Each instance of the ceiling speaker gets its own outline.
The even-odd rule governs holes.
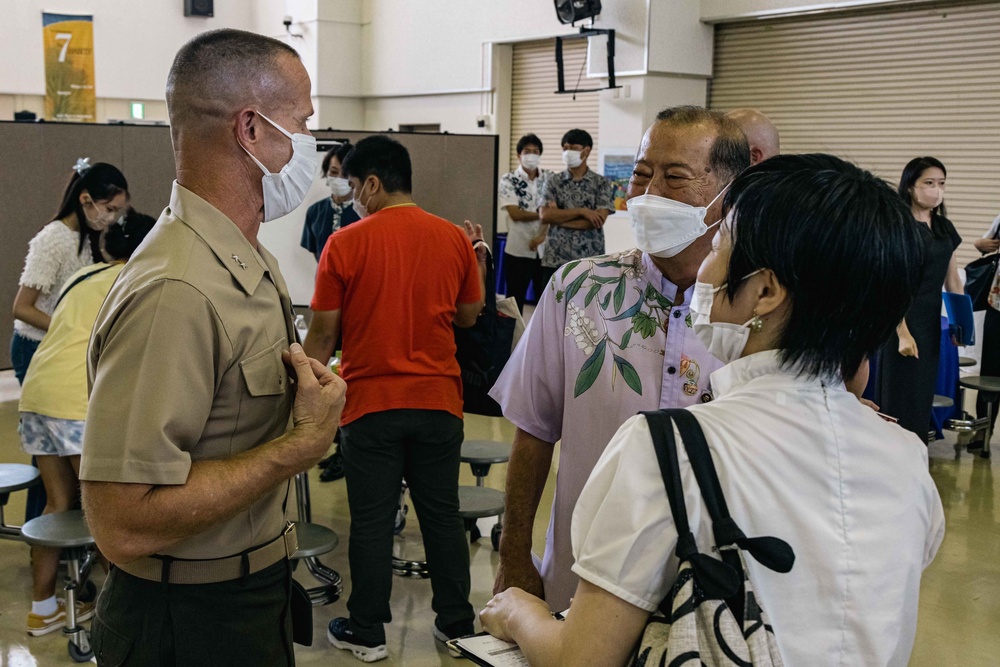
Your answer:
[[[214,17],[214,0],[184,0],[184,15],[187,17]]]

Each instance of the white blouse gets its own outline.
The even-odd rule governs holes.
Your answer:
[[[785,665],[907,665],[915,634],[921,573],[935,555],[944,535],[944,521],[940,498],[928,471],[927,447],[914,435],[881,419],[846,390],[843,383],[804,378],[782,369],[774,351],[743,358],[711,374],[716,400],[691,407],[705,433],[732,517],[749,537],[774,536],[789,542],[797,557],[791,573],[774,573],[747,556],[748,572],[762,606],[769,615]],[[636,416],[623,425],[605,451],[583,491],[573,516],[572,537],[576,575],[640,608],[653,611],[666,596],[676,576],[678,564],[673,554],[677,536],[646,420]],[[679,457],[690,523],[701,552],[713,555],[711,526],[678,432]]]
[[[19,280],[19,285],[40,290],[41,292],[34,306],[49,315],[53,313],[58,296],[67,280],[80,269],[94,263],[90,243],[86,241],[82,250],[78,252],[80,237],[79,232],[72,230],[60,221],[53,221],[45,226],[31,239],[23,271]],[[14,328],[17,333],[26,338],[39,341],[44,337],[45,331],[15,318]]]

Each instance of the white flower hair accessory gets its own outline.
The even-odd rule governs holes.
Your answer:
[[[77,173],[78,175],[83,176],[92,166],[90,163],[90,159],[88,156],[83,158],[78,158],[73,168]]]

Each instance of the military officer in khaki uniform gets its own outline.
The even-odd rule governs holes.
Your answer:
[[[315,174],[315,143],[305,126],[312,111],[309,78],[294,49],[268,37],[232,30],[203,33],[180,49],[168,78],[167,95],[177,173],[168,208],[112,288],[95,326],[88,363],[92,388],[81,471],[84,509],[97,544],[114,565],[98,602],[92,640],[99,665],[292,665],[289,554],[295,546],[285,527],[290,478],[316,464],[330,445],[344,404],[345,384],[317,361],[308,359],[296,341],[289,297],[275,258],[256,242],[259,226],[297,206]]]

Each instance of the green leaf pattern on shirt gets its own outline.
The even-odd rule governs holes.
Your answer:
[[[587,268],[554,295],[558,304],[566,301],[567,315],[566,336],[573,336],[577,347],[586,357],[575,381],[574,397],[578,397],[590,389],[601,373],[610,346],[613,366],[612,384],[619,374],[628,387],[641,396],[643,389],[640,377],[633,365],[614,350],[622,352],[629,346],[634,334],[646,339],[653,337],[658,329],[665,329],[673,303],[650,284],[643,290],[633,284],[630,290],[629,283],[643,277],[645,270],[642,264],[641,253],[633,250],[604,257],[571,261],[563,267],[561,277],[564,281],[582,264]],[[632,325],[617,342],[608,331],[608,322],[630,320]],[[614,276],[596,275],[594,269],[617,268],[620,273]],[[585,312],[596,300],[599,307],[597,321]],[[580,293],[584,295],[582,308],[572,301]],[[634,297],[628,298],[629,291],[634,291]],[[691,328],[690,317],[685,323]]]

